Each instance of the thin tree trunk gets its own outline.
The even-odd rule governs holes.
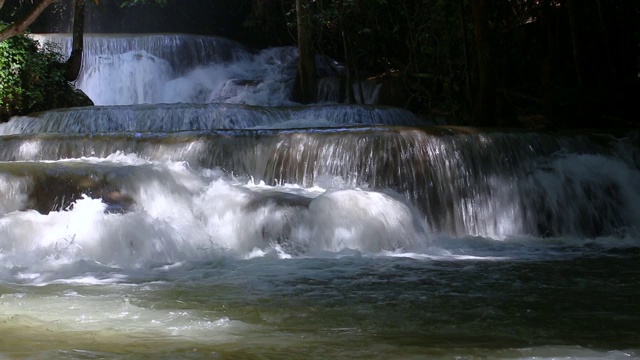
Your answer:
[[[474,123],[481,125],[494,125],[496,122],[496,84],[492,59],[491,58],[491,51],[490,30],[486,0],[472,0],[472,7],[478,63],[479,81],[478,92],[474,108]]]
[[[359,95],[360,99],[360,104],[364,104],[366,103],[364,93],[363,86],[358,69],[357,64],[354,64],[354,60],[355,56],[354,57],[351,44],[349,41],[349,47],[352,69],[353,67],[355,81],[358,88]]]
[[[546,37],[547,45],[546,53],[544,59],[542,73],[543,107],[543,114],[548,123],[554,123],[555,118],[552,92],[554,87],[553,80],[553,67],[557,59],[557,41],[558,37],[557,32],[557,26],[554,26],[555,23],[552,8],[549,0],[545,0],[541,3],[542,7],[542,25],[543,31]]]
[[[575,0],[567,0],[567,6],[569,17],[570,29],[572,41],[575,66],[576,75],[578,83],[581,87],[585,85],[584,63],[581,39],[580,34],[579,22]]]
[[[353,87],[352,65],[351,63],[350,52],[348,48],[348,44],[344,30],[345,29],[341,29],[342,40],[343,42],[343,47],[347,69],[345,91],[345,101],[348,105],[356,102]]]
[[[24,33],[27,29],[41,14],[48,6],[57,1],[58,0],[41,0],[32,8],[30,12],[20,19],[0,31],[0,42],[17,35]],[[3,4],[5,0],[0,0],[2,3]]]
[[[467,47],[468,41],[467,36],[466,21],[464,13],[464,0],[459,0],[459,12],[461,31],[462,41],[462,45],[464,60],[465,91],[465,104],[470,107],[472,102],[471,97],[471,84],[469,72],[469,59]]]
[[[84,24],[86,3],[85,0],[75,0],[73,30],[73,44],[72,51],[69,58],[66,63],[67,68],[65,75],[67,81],[75,81],[78,77],[82,66],[83,50],[83,44]]]
[[[5,2],[5,0],[0,0],[0,8],[1,10]]]
[[[617,70],[615,65],[614,54],[616,52],[611,49],[611,43],[613,39],[609,36],[609,31],[605,19],[603,12],[603,8],[601,0],[596,0],[597,9],[598,15],[598,19],[600,30],[602,34],[602,42],[601,44],[604,49],[604,54],[605,52],[607,62],[606,67],[607,74],[610,80],[614,81],[618,79],[618,75]],[[618,19],[622,22],[625,21],[622,19]]]
[[[343,2],[340,7],[339,22],[344,54],[347,71],[346,78],[345,95],[346,93],[345,101],[347,104],[358,103],[358,100],[356,96],[354,86],[360,85],[356,67],[353,60],[353,53],[351,49],[351,44],[347,35],[344,24],[347,18],[345,5]]]
[[[296,0],[299,58],[294,97],[295,100],[302,103],[310,103],[316,101],[317,97],[317,80],[315,56],[312,42],[313,40],[308,11],[307,7],[302,4],[303,1],[308,3],[308,0]]]

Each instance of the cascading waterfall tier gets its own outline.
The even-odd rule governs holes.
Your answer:
[[[346,106],[328,105],[318,106],[272,107],[238,105],[234,104],[152,104],[154,105],[102,106],[53,110],[28,116],[16,117],[6,124],[0,124],[0,134],[6,135],[26,133],[56,132],[65,133],[90,133],[128,131],[158,131],[163,132],[197,130],[262,128],[268,129],[314,127],[326,127],[352,125],[416,125],[424,122],[409,111],[395,108],[375,106]]]
[[[291,97],[298,55],[296,47],[272,48],[253,53],[240,44],[224,38],[181,34],[124,34],[112,35],[86,34],[85,39],[83,66],[76,85],[98,105],[121,105],[155,103],[211,103],[218,102],[242,104],[275,106],[292,105]],[[318,56],[318,73],[322,78],[319,84],[320,102],[340,102],[340,81],[334,77],[344,71],[341,65],[332,60]],[[48,43],[59,49],[63,55],[69,56],[73,40],[69,34],[40,34],[31,36],[43,44]],[[360,86],[356,86],[357,103],[376,104],[380,85],[365,81]]]
[[[165,34],[134,35],[130,34],[108,35],[86,34],[82,69],[76,86],[82,90],[98,105],[121,105],[151,103],[204,103],[221,102],[260,105],[291,105],[290,96],[297,55],[296,49],[289,47],[268,49],[254,55],[240,44],[224,38],[192,35]],[[59,47],[63,55],[69,55],[71,48],[71,36],[67,34],[32,35],[38,41]]]
[[[640,359],[637,304],[640,255],[640,137],[635,134],[552,133],[429,126],[407,111],[376,106],[292,105],[290,96],[297,57],[295,48],[275,48],[251,54],[238,44],[223,39],[180,35],[89,35],[80,86],[101,106],[58,110],[16,118],[0,126],[0,358],[122,359],[124,354],[132,358],[343,358]],[[321,99],[340,102],[339,64],[319,61]],[[360,93],[373,102],[377,91],[373,82]],[[48,37],[68,48],[69,36],[52,35]]]
[[[185,251],[196,253],[198,246],[208,248],[212,246],[245,253],[255,248],[263,249],[276,244],[292,254],[317,250],[339,251],[348,248],[370,251],[393,250],[399,247],[424,247],[427,243],[426,225],[416,210],[399,196],[389,193],[351,189],[336,189],[328,191],[317,189],[274,187],[239,180],[222,171],[196,170],[182,164],[150,162],[131,155],[116,154],[103,159],[92,158],[52,162],[22,162],[0,163],[0,194],[5,200],[0,217],[0,231],[6,244],[14,248],[20,235],[5,226],[14,222],[18,223],[26,217],[39,218],[43,221],[54,221],[56,217],[78,217],[88,211],[98,227],[110,222],[122,222],[126,236],[121,239],[125,247],[133,233],[139,233],[142,250],[132,243],[130,250],[146,257],[145,261],[157,261],[167,256],[181,256]],[[175,237],[184,236],[184,231],[176,231],[175,226],[194,236],[184,244],[185,249],[174,249],[175,254],[162,254],[159,250],[148,253],[144,246],[153,246],[153,241],[143,238],[151,233],[167,231],[166,246],[174,246]],[[81,242],[87,242],[83,246],[102,238],[102,233],[89,231]],[[130,221],[141,221],[148,228],[140,232]],[[62,223],[52,224],[64,233],[66,224]],[[132,259],[125,255],[121,264],[126,267]],[[168,222],[167,226],[155,223],[151,219]],[[166,258],[161,261],[176,261],[180,258]],[[60,241],[61,235],[54,235],[53,241]],[[92,254],[97,257],[106,255]]]
[[[183,73],[195,67],[208,65],[212,63],[227,63],[248,60],[252,57],[247,48],[234,41],[220,37],[203,36],[183,34],[84,34],[84,63],[85,70],[95,66],[100,63],[101,59],[114,55],[140,51],[161,59],[168,63],[176,73]],[[64,55],[70,55],[72,48],[72,36],[68,34],[35,34],[31,37],[42,43],[49,43],[59,50]]]
[[[469,234],[502,238],[513,235],[558,236],[599,236],[634,230],[639,216],[640,193],[635,185],[640,181],[638,149],[631,143],[607,136],[561,135],[526,133],[476,133],[454,128],[369,127],[275,130],[227,130],[196,132],[144,133],[63,134],[59,133],[3,136],[0,159],[4,161],[40,161],[84,157],[105,158],[117,152],[136,154],[147,161],[184,162],[201,169],[221,169],[227,173],[272,185],[296,184],[308,187],[383,190],[399,194],[422,211],[430,227],[436,231],[457,235]]]

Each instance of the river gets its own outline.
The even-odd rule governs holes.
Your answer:
[[[253,53],[226,39],[185,35],[87,35],[87,56],[78,86],[95,100],[97,107],[58,110],[16,118],[0,126],[0,358],[21,359],[543,359],[640,359],[640,150],[636,137],[579,131],[555,133],[479,129],[429,125],[407,111],[375,105],[377,86],[368,85],[365,105],[334,104],[336,82],[322,82],[324,98],[319,104],[301,106],[289,100],[296,60],[295,48],[276,48]],[[68,50],[68,36],[39,35]]]

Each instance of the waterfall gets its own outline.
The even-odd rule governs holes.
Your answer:
[[[270,48],[256,53],[251,52],[240,44],[230,40],[218,37],[190,35],[162,34],[136,35],[132,34],[114,35],[86,34],[85,39],[83,66],[76,85],[82,90],[98,105],[121,105],[163,103],[226,103],[273,106],[292,105],[291,98],[298,54],[295,47]],[[318,55],[318,73],[320,80],[318,85],[319,101],[332,103],[343,102],[340,95],[340,80],[334,76],[344,72],[343,66],[332,60]],[[66,56],[70,55],[73,40],[69,34],[39,34],[31,36],[42,44],[50,44]],[[380,85],[370,81],[362,81],[360,85],[352,84],[356,98],[354,102],[362,104],[376,104]],[[364,99],[360,99],[361,88]]]
[[[113,211],[127,211],[136,201],[136,196],[121,198],[133,185],[122,184],[112,172],[128,172],[140,164],[128,165],[122,171],[102,163],[117,154],[152,163],[186,163],[195,171],[220,171],[233,177],[274,187],[298,186],[308,189],[318,187],[328,192],[325,200],[315,202],[280,194],[266,197],[287,207],[332,211],[336,201],[385,203],[405,214],[397,225],[425,221],[429,231],[457,236],[471,235],[503,239],[513,236],[558,237],[596,237],[635,232],[640,215],[638,146],[631,140],[602,135],[475,131],[471,129],[427,126],[425,122],[406,110],[370,105],[337,105],[341,100],[339,75],[345,68],[325,57],[318,58],[320,104],[301,106],[290,101],[298,53],[294,47],[273,48],[253,53],[233,41],[214,37],[154,34],[150,35],[88,35],[84,68],[78,83],[100,106],[56,110],[15,118],[0,127],[0,157],[3,179],[0,190],[7,199],[2,211],[32,208],[41,212],[63,210],[85,195],[103,199]],[[275,211],[290,220],[278,218],[274,229],[263,231],[287,237],[300,220],[292,213]],[[69,35],[34,35],[40,41],[57,43],[63,51],[69,52]],[[64,159],[91,159],[93,165],[53,167],[49,164]],[[363,84],[364,102],[375,102],[379,86],[368,82]],[[345,228],[340,215],[322,217],[323,221]],[[388,212],[369,213],[391,224]],[[330,235],[317,233],[328,244],[335,244]],[[367,220],[350,213],[349,218]]]
[[[325,105],[321,106],[271,107],[214,103],[216,104],[163,104],[120,106],[98,106],[81,108],[59,109],[31,115],[13,118],[10,122],[0,125],[0,134],[8,135],[13,134],[46,132],[81,133],[131,131],[161,131],[168,132],[175,131],[227,129],[266,128],[328,127],[352,125],[416,125],[424,122],[409,111],[387,107]]]
[[[224,38],[192,35],[159,34],[139,35],[108,35],[86,34],[82,69],[76,86],[82,90],[98,105],[122,105],[152,103],[204,103],[221,102],[256,105],[291,105],[290,96],[298,50],[292,47],[273,48],[254,54],[238,43]],[[50,43],[68,57],[71,50],[71,36],[67,34],[31,35],[41,43]]]
[[[115,153],[136,154],[147,161],[186,162],[198,168],[219,169],[271,185],[286,184],[332,188],[336,180],[342,188],[386,189],[401,195],[422,212],[434,231],[460,235],[468,234],[501,238],[513,235],[560,236],[596,236],[612,234],[634,227],[640,213],[640,193],[634,184],[640,183],[639,152],[633,144],[604,136],[503,133],[467,133],[454,128],[366,127],[311,129],[212,130],[201,132],[138,133],[132,132],[84,134],[36,133],[1,137],[1,161],[37,161],[88,157],[105,158]]]
[[[84,55],[83,63],[85,68],[91,68],[100,63],[102,59],[115,55],[119,55],[134,52],[145,52],[153,56],[164,60],[179,73],[183,73],[195,67],[207,65],[213,63],[224,63],[247,60],[251,58],[249,51],[239,43],[225,38],[217,37],[182,34],[85,34]],[[50,43],[64,55],[70,55],[72,48],[72,36],[68,34],[35,34],[30,36],[41,43]]]
[[[158,358],[510,358],[638,359],[638,265],[640,261],[640,147],[638,132],[580,130],[551,132],[432,125],[407,110],[375,105],[379,86],[373,81],[361,84],[365,104],[346,105],[340,77],[345,69],[323,56],[318,63],[320,102],[303,106],[290,101],[297,61],[296,48],[282,47],[253,52],[234,42],[210,36],[158,35],[87,35],[85,63],[78,84],[99,106],[53,110],[16,117],[0,126],[0,358]],[[69,35],[37,35],[69,51]]]

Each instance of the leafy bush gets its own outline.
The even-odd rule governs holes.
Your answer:
[[[38,48],[38,43],[26,36],[19,35],[0,42],[0,121],[6,121],[12,116],[25,114],[60,107],[68,106],[69,95],[74,93],[73,87],[65,80],[64,71],[64,66],[61,61],[61,55],[50,46],[46,46],[42,49]]]

